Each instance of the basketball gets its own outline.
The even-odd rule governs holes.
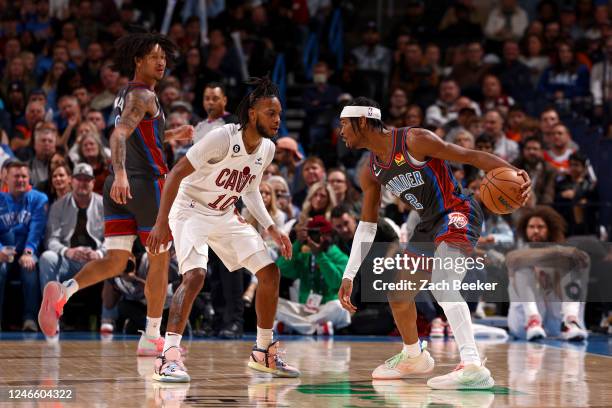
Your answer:
[[[523,177],[517,175],[517,171],[513,169],[505,167],[501,167],[492,170],[487,173],[480,186],[481,199],[485,206],[491,211],[497,214],[507,214],[513,212],[521,206],[521,194],[520,187],[524,182]]]

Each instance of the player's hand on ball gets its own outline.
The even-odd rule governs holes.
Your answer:
[[[117,173],[113,182],[110,193],[111,198],[118,204],[127,204],[127,200],[132,198],[132,197],[128,180],[127,175],[124,171],[123,173]]]
[[[531,183],[532,185],[530,178],[528,174],[525,170],[518,170],[517,175],[521,177],[526,181],[520,186],[521,195],[522,203],[521,201],[521,206],[525,206],[527,203],[530,197],[531,193]]]
[[[338,297],[341,303],[342,307],[352,313],[356,312],[356,307],[352,304],[350,299],[352,292],[353,284],[352,280],[344,278],[342,281],[341,286],[338,293]]]
[[[146,244],[147,249],[150,253],[155,255],[159,253],[160,246],[167,244],[170,234],[170,230],[168,222],[165,222],[156,222],[156,223],[149,234]]]
[[[268,228],[268,232],[272,238],[279,248],[283,257],[287,259],[292,259],[292,246],[289,237],[285,234],[279,231],[275,225],[273,225]]]

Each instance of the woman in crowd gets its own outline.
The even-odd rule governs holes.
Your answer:
[[[306,225],[309,219],[317,215],[322,215],[329,219],[331,214],[331,211],[337,204],[336,196],[330,184],[326,182],[322,181],[314,184],[309,188],[299,219],[299,224]]]
[[[578,98],[589,96],[589,71],[587,66],[578,62],[571,44],[566,41],[561,41],[557,43],[556,59],[555,64],[545,70],[540,79],[537,90],[547,96],[547,98],[558,102],[566,101],[571,103]]]
[[[544,49],[542,40],[540,36],[536,34],[529,34],[525,39],[523,46],[524,54],[518,59],[529,68],[531,73],[531,81],[535,87],[538,83],[539,79],[544,71],[550,64],[549,58],[543,52]]]
[[[67,65],[62,61],[54,61],[52,67],[47,73],[43,83],[42,88],[45,92],[47,96],[48,105],[55,110],[57,109],[57,86],[59,79],[67,69]]]
[[[109,167],[110,155],[107,148],[103,147],[98,131],[93,123],[86,121],[79,125],[77,136],[77,142],[71,152],[71,157],[74,157],[74,161],[78,163],[83,162],[90,164],[94,171],[95,181],[94,192],[102,194],[104,182],[109,173]],[[74,154],[76,147],[76,155]]]
[[[260,184],[259,190],[267,210],[275,224],[279,229],[282,228],[287,220],[287,215],[277,207],[276,196],[273,186],[269,183],[263,180]],[[267,232],[263,228],[255,219],[245,206],[242,211],[242,215],[246,220],[247,222],[254,226],[264,239],[266,239]]]
[[[353,186],[345,171],[339,168],[329,169],[327,180],[329,184],[334,192],[337,204],[343,204],[349,208],[357,214],[359,214],[361,208],[360,199],[360,195]]]
[[[45,181],[39,183],[35,186],[35,189],[47,195],[50,205],[56,200],[71,190],[71,177],[73,165],[69,158],[65,154],[62,148],[58,147],[55,153],[51,157],[48,164],[48,170],[49,178]],[[56,174],[55,170],[63,165],[67,168],[62,172],[61,170]],[[54,179],[55,175],[57,178],[57,188]],[[65,172],[66,177],[63,176]]]
[[[197,47],[192,47],[186,52],[184,62],[177,67],[174,73],[181,81],[181,87],[180,88],[185,99],[192,104],[198,103],[201,101],[194,101],[195,96],[194,91],[198,82],[199,77],[202,73],[202,58],[200,49]]]
[[[286,222],[283,231],[288,234],[294,224],[297,220],[300,214],[300,208],[296,206],[292,203],[292,198],[287,181],[282,177],[278,175],[274,175],[269,177],[266,181],[271,185],[275,194],[277,208],[286,214]]]
[[[61,198],[72,190],[72,175],[70,167],[67,163],[62,163],[58,165],[51,171],[50,176],[51,183],[50,184],[50,194],[47,194],[49,199],[49,205]]]

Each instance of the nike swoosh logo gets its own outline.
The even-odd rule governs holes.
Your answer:
[[[379,169],[376,171],[374,171],[375,175],[376,176],[378,177],[382,170],[383,169]]]

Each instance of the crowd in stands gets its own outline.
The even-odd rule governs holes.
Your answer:
[[[534,187],[529,207],[506,217],[487,212],[477,250],[489,257],[486,279],[512,282],[522,264],[505,265],[506,256],[534,241],[528,226],[535,218],[560,224],[562,238],[543,235],[542,241],[561,242],[583,236],[591,268],[586,291],[609,282],[602,272],[612,264],[612,251],[591,249],[608,242],[612,233],[612,73],[612,4],[605,0],[396,1],[381,26],[372,20],[376,10],[369,1],[255,0],[212,0],[204,12],[191,1],[179,1],[164,30],[165,4],[128,0],[0,0],[0,330],[38,331],[36,316],[43,286],[50,280],[68,280],[88,261],[104,255],[102,189],[110,168],[109,137],[115,123],[111,113],[117,92],[131,80],[115,71],[111,62],[114,41],[136,27],[162,30],[179,46],[180,54],[156,89],[170,129],[186,124],[195,125],[198,136],[227,123],[236,123],[235,106],[248,89],[246,78],[271,74],[280,55],[284,57],[289,87],[300,97],[283,101],[284,108],[304,112],[298,131],[283,130],[276,142],[275,161],[266,169],[260,191],[273,220],[292,238],[294,259],[280,259],[273,243],[245,208],[241,215],[262,233],[283,275],[276,330],[306,334],[356,333],[393,334],[394,323],[387,304],[361,302],[357,275],[353,302],[359,311],[352,316],[340,307],[337,295],[361,209],[361,193],[355,174],[370,158],[362,151],[348,151],[338,132],[338,112],[353,97],[366,96],[379,101],[387,127],[424,126],[449,143],[496,154],[529,173]],[[146,277],[146,250],[136,242],[133,261],[123,275],[85,292],[67,311],[66,327],[110,331],[136,331],[144,320],[144,281]],[[193,309],[190,325],[196,335],[235,338],[254,326],[252,306],[258,280],[244,272],[230,273],[215,256],[211,256],[206,284]],[[418,222],[415,210],[384,191],[376,242],[407,241]],[[475,318],[513,313],[523,306],[524,325],[544,327],[545,314],[529,302],[487,303],[486,297],[470,304]],[[582,325],[607,331],[610,299],[587,303],[588,294],[570,313]],[[434,336],[452,335],[433,299],[425,293],[419,299],[422,332]],[[453,175],[465,190],[478,194],[484,172],[470,166],[451,162]],[[174,141],[164,146],[170,167],[191,147],[188,141]],[[344,22],[343,48],[332,47],[330,24],[338,12]],[[308,65],[302,53],[311,38],[316,38],[316,61]],[[169,294],[180,279],[173,264]]]

